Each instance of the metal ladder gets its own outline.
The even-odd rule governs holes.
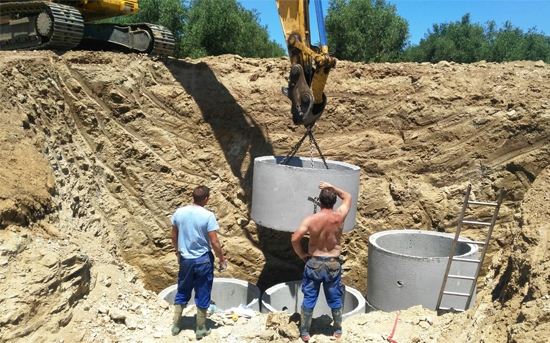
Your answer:
[[[488,245],[506,189],[501,188],[497,203],[473,201],[469,200],[471,189],[471,183],[467,189],[464,201],[458,222],[453,244],[447,265],[441,289],[439,295],[436,307],[436,311],[443,310],[452,310],[462,312],[468,309],[475,290],[476,284],[487,249]],[[494,207],[494,211],[490,222],[484,222],[468,220],[464,220],[465,212],[469,204],[470,205]],[[460,233],[463,225],[474,226],[487,226],[488,229],[485,241],[473,241],[460,238]],[[456,248],[459,243],[476,244],[483,247],[479,260],[473,259],[468,259],[455,257]],[[449,274],[453,261],[478,264],[474,276],[455,275]],[[447,282],[449,278],[456,279],[471,280],[471,285],[469,293],[454,292],[446,291]],[[440,307],[443,295],[463,297],[467,297],[466,304],[464,309],[459,309]]]

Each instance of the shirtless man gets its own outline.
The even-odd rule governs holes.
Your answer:
[[[322,283],[327,303],[332,311],[334,326],[334,338],[340,338],[342,334],[342,301],[343,287],[341,283],[341,265],[339,259],[341,248],[341,238],[345,219],[350,210],[352,197],[349,193],[326,182],[320,182],[319,187],[321,191],[319,197],[321,210],[317,213],[307,216],[292,236],[291,242],[294,250],[299,257],[306,262],[303,277],[302,291],[304,295],[302,304],[300,330],[301,339],[306,342],[310,339],[309,330],[311,325],[313,310],[317,301],[321,285]],[[304,252],[301,245],[301,238],[309,232],[309,242],[308,251]],[[342,199],[341,205],[336,210],[332,209],[338,197]]]

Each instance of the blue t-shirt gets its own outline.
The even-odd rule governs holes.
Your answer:
[[[219,226],[215,217],[214,213],[200,206],[194,205],[187,205],[176,210],[171,219],[172,224],[178,228],[178,250],[184,258],[198,258],[210,250],[210,241],[208,236],[208,232],[214,231],[218,230]]]

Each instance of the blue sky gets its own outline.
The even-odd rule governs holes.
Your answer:
[[[525,33],[529,29],[535,27],[539,33],[541,32],[550,37],[550,0],[464,0],[460,1],[448,0],[387,0],[386,2],[396,6],[398,15],[405,19],[409,24],[410,43],[417,45],[434,23],[439,24],[459,21],[465,13],[470,13],[470,22],[484,24],[490,20],[496,21],[497,28],[503,27],[504,22],[509,20],[513,26],[521,28]],[[240,3],[247,9],[256,9],[260,14],[260,24],[268,27],[268,31],[272,39],[285,47],[283,35],[279,19],[275,0],[241,0]],[[314,0],[310,0],[310,14],[312,37],[312,43],[318,42],[319,38],[315,16]],[[322,0],[322,4],[325,15],[329,6],[329,0]]]

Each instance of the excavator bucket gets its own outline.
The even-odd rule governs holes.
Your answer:
[[[312,126],[324,111],[327,99],[324,90],[330,69],[336,65],[336,59],[330,56],[326,44],[320,49],[311,46],[309,11],[309,0],[276,0],[280,19],[284,34],[291,64],[288,87],[283,87],[282,92],[292,101],[291,109],[294,125]],[[318,12],[317,20],[323,23],[322,10]],[[321,42],[327,41],[322,37]],[[324,35],[324,24],[322,29]]]

